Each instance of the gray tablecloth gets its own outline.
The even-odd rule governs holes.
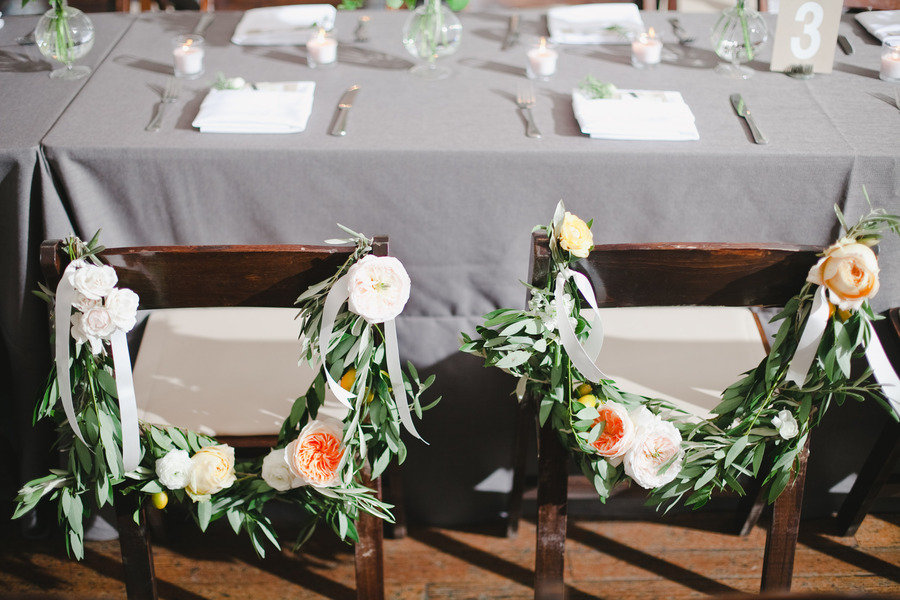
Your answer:
[[[34,45],[21,47],[15,39],[32,31],[38,17],[7,17],[0,33],[0,218],[3,233],[0,254],[0,272],[4,273],[0,309],[0,329],[3,341],[0,370],[8,384],[0,402],[0,410],[8,417],[0,420],[0,426],[14,448],[21,451],[25,460],[20,465],[25,478],[45,470],[46,465],[34,465],[33,435],[20,435],[29,431],[34,402],[46,375],[45,355],[47,351],[46,308],[30,291],[35,285],[37,270],[37,250],[44,236],[45,220],[54,221],[54,230],[65,230],[69,225],[65,211],[45,170],[40,148],[42,138],[88,80],[56,81],[47,77],[51,66]],[[80,63],[96,68],[132,22],[130,16],[104,14],[91,16],[95,26],[96,36],[92,50]]]
[[[645,21],[660,31],[672,54],[655,70],[631,68],[627,46],[562,47],[557,76],[537,86],[536,120],[545,133],[543,140],[528,139],[514,101],[516,85],[524,76],[525,47],[498,50],[507,19],[501,14],[463,14],[464,40],[458,53],[444,60],[456,73],[448,80],[426,84],[406,73],[412,59],[399,44],[404,13],[371,12],[371,43],[352,44],[356,14],[338,14],[339,65],[331,70],[309,70],[302,47],[237,47],[228,41],[241,15],[220,12],[209,30],[205,77],[186,84],[184,94],[155,134],[143,130],[171,66],[170,36],[193,26],[197,14],[165,14],[139,17],[44,139],[50,177],[67,203],[72,227],[83,236],[102,226],[106,245],[315,242],[335,234],[335,221],[371,234],[390,234],[392,252],[404,261],[414,282],[414,295],[399,325],[403,352],[427,372],[437,372],[444,401],[422,428],[433,445],[410,452],[409,503],[413,516],[427,514],[432,521],[460,521],[502,507],[502,497],[472,491],[476,484],[508,464],[512,409],[509,382],[456,352],[459,330],[471,331],[481,315],[497,307],[523,304],[530,228],[548,221],[559,198],[584,218],[593,217],[596,242],[657,241],[718,241],[828,244],[838,233],[833,203],[854,219],[864,211],[861,189],[865,184],[875,204],[900,211],[900,113],[880,97],[891,93],[891,86],[877,79],[878,44],[848,22],[843,26],[858,50],[852,57],[838,56],[836,73],[803,82],[767,71],[768,54],[761,54],[753,79],[738,82],[711,72],[716,60],[705,40],[715,16],[681,16],[682,24],[699,38],[692,50],[675,46],[663,15],[645,14]],[[679,90],[697,117],[698,142],[619,142],[591,140],[580,134],[571,109],[570,90],[588,73],[623,88]],[[284,136],[200,134],[190,125],[216,71],[254,81],[315,80],[317,85],[313,114],[304,133]],[[884,282],[877,306],[900,305],[900,245],[893,239],[882,246]],[[345,139],[326,135],[335,107],[344,88],[361,85]],[[735,116],[727,98],[741,91],[772,142],[767,146],[753,145],[746,125]],[[534,43],[543,25],[539,13],[525,13],[523,43]],[[51,224],[48,236],[68,232]]]

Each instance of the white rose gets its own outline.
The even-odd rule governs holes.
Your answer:
[[[285,449],[285,461],[292,474],[304,482],[316,487],[330,487],[340,483],[340,474],[338,469],[346,449],[342,443],[343,433],[343,424],[338,420],[328,417],[321,417],[310,422],[302,429],[297,439],[291,442]]]
[[[69,281],[75,288],[79,292],[89,299],[96,300],[103,298],[114,288],[118,280],[115,270],[111,267],[106,265],[100,266],[86,264],[78,268],[69,277]]]
[[[101,306],[92,308],[83,314],[80,323],[81,327],[88,336],[96,337],[102,339],[108,338],[116,329],[116,325],[113,321],[112,316],[106,308]]]
[[[192,465],[188,483],[184,489],[195,502],[210,500],[211,495],[231,486],[236,479],[234,467],[234,449],[226,444],[203,447],[191,458]]]
[[[190,455],[184,450],[176,449],[170,451],[164,456],[156,461],[155,468],[157,477],[162,485],[171,490],[182,489],[188,484],[193,464]]]
[[[683,455],[681,445],[682,439],[680,433],[671,422],[665,421],[644,407],[640,407],[637,411],[633,411],[631,415],[636,427],[635,441],[624,457],[624,472],[644,489],[653,489],[671,482],[681,470]],[[660,468],[674,457],[674,461],[660,474]]]
[[[86,332],[82,324],[84,315],[81,313],[74,313],[71,318],[71,334],[76,343],[76,349],[85,343],[90,343],[92,354],[96,355],[100,354],[103,350],[102,340],[96,336],[90,335]]]
[[[118,289],[113,289],[106,297],[105,306],[111,317],[116,327],[126,332],[130,331],[134,326],[136,322],[136,314],[139,302],[139,297],[132,290],[125,288]]]
[[[799,427],[797,422],[792,413],[787,410],[781,410],[772,420],[772,422],[781,437],[786,440],[793,438],[799,433]]]
[[[92,308],[102,306],[103,302],[101,299],[94,299],[88,298],[80,292],[76,291],[75,295],[75,299],[73,302],[73,307],[82,312],[86,312]]]
[[[393,257],[378,257],[368,254],[349,268],[348,273],[349,299],[348,304],[349,310],[361,316],[370,323],[381,323],[394,318],[401,313],[409,298],[410,290],[410,279],[401,262]]]
[[[261,475],[264,481],[272,488],[279,491],[284,491],[305,485],[304,480],[293,475],[285,459],[285,449],[274,449],[263,459]]]
[[[807,281],[819,285],[825,286],[829,293],[829,300],[843,310],[856,310],[869,298],[873,297],[879,289],[879,269],[876,256],[869,246],[847,239],[843,239],[826,249],[825,254],[810,270]]]

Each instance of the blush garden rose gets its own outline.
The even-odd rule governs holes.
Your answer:
[[[587,225],[583,220],[569,212],[565,212],[564,218],[558,232],[560,245],[563,249],[568,251],[573,255],[580,258],[587,257],[593,245],[593,237],[591,232]]]
[[[299,436],[285,448],[285,461],[294,476],[315,487],[332,487],[340,482],[338,468],[346,450],[342,442],[343,432],[342,424],[334,418],[320,417],[319,419],[311,421],[301,430]]]
[[[825,254],[810,270],[807,281],[825,287],[829,293],[829,300],[843,310],[856,310],[868,299],[874,296],[879,288],[879,268],[875,254],[867,245],[849,240],[842,240],[826,249]]]
[[[188,483],[184,489],[194,502],[202,502],[210,499],[211,495],[231,486],[236,479],[234,467],[234,449],[225,444],[202,447],[191,459],[192,465]]]
[[[118,280],[115,270],[111,267],[106,265],[101,266],[84,264],[76,269],[69,277],[70,282],[76,290],[82,294],[85,298],[92,300],[98,300],[109,294],[115,286]]]
[[[624,456],[624,467],[626,474],[644,489],[653,489],[673,481],[681,469],[683,454],[681,446],[682,439],[680,433],[673,424],[652,413],[643,406],[632,413],[636,428],[635,439],[632,446]],[[660,474],[660,468],[674,457],[674,461]]]
[[[378,257],[368,254],[348,269],[348,280],[349,294],[348,307],[350,311],[361,316],[368,322],[374,324],[380,323],[393,319],[401,313],[410,296],[410,279],[401,262],[393,257]]]

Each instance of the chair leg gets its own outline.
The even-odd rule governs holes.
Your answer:
[[[358,600],[384,600],[383,537],[384,528],[382,520],[362,511],[357,521],[358,541],[355,548],[355,560],[357,595]],[[379,498],[382,497],[380,480],[370,481],[367,467],[363,472],[362,484],[375,489]]]
[[[402,473],[398,465],[393,464],[386,469],[381,478],[381,482],[387,501],[394,505],[393,512],[395,522],[392,524],[386,524],[389,537],[393,539],[401,539],[407,536],[407,523],[405,510],[402,480]]]
[[[554,430],[548,425],[540,429],[538,435],[538,515],[536,541],[535,579],[534,590],[536,600],[562,600],[565,594],[564,575],[564,563],[567,517],[567,455]]]
[[[854,535],[878,494],[880,490],[890,477],[900,456],[900,423],[890,420],[885,426],[862,468],[850,492],[841,507],[836,519],[839,535],[848,536]]]
[[[516,410],[512,463],[513,473],[512,485],[507,506],[507,537],[513,538],[517,535],[522,514],[525,474],[527,458],[529,431],[534,422],[530,398],[526,396],[522,401],[518,402]]]
[[[125,574],[126,592],[128,600],[158,600],[152,549],[146,530],[147,519],[145,509],[141,507],[141,525],[136,524],[132,518],[138,508],[139,500],[136,493],[125,495],[116,495],[115,504],[120,546]]]
[[[793,565],[797,542],[807,463],[809,454],[809,436],[798,457],[796,470],[791,481],[774,503],[771,521],[767,534],[762,574],[761,591],[778,591],[789,592],[791,584]]]

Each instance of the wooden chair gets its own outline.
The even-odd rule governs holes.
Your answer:
[[[821,249],[810,247],[767,245],[763,246],[714,244],[621,244],[596,246],[579,267],[591,280],[600,307],[715,306],[733,307],[781,306],[797,293]],[[567,455],[553,428],[545,427],[538,430],[538,514],[535,577],[535,598],[564,598],[563,570],[566,532],[568,484]],[[808,445],[798,460],[798,467],[791,482],[776,502],[767,538],[762,580],[762,590],[789,590],[798,529]],[[532,242],[529,282],[539,287],[546,283],[550,267],[550,255],[547,237],[535,235]]]
[[[302,290],[332,275],[351,253],[347,247],[297,246],[185,246],[114,248],[103,250],[101,258],[116,269],[120,287],[130,288],[140,296],[140,310],[198,307],[291,307]],[[131,600],[157,599],[152,552],[144,524],[135,525],[131,517],[136,509],[136,499],[133,495],[116,497],[116,504],[121,550],[125,567],[127,596]],[[379,600],[383,599],[383,527],[379,519],[363,512],[358,521],[359,542],[356,546],[357,598]],[[61,240],[44,241],[41,250],[41,266],[48,285],[55,288],[68,262]],[[245,438],[219,435],[219,441],[238,447],[272,447],[277,437],[277,432],[272,435]],[[376,236],[373,251],[376,256],[388,255],[388,238]],[[381,494],[380,481],[366,482]]]

